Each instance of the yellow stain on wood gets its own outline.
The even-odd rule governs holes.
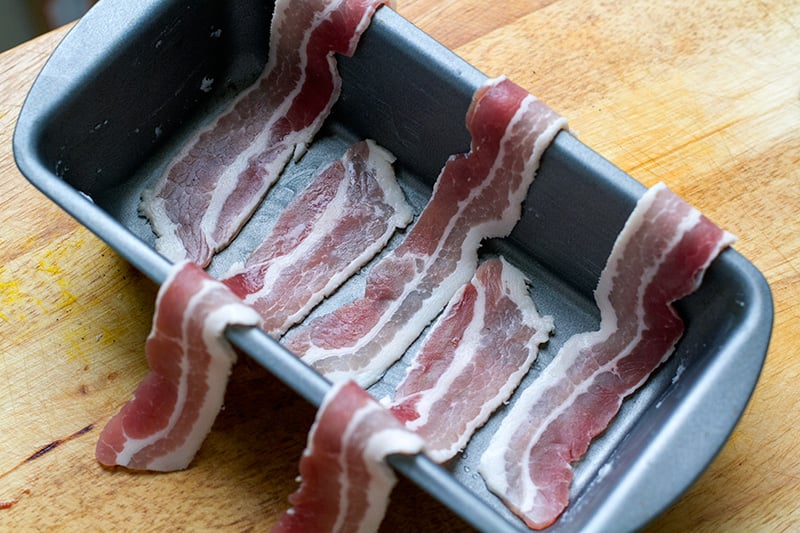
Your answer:
[[[138,335],[138,329],[130,327],[130,322],[125,320],[131,313],[131,306],[137,304],[127,299],[98,297],[98,291],[87,292],[87,286],[96,285],[109,296],[128,294],[120,284],[126,284],[125,273],[130,267],[114,253],[108,252],[100,242],[85,239],[86,230],[79,229],[44,250],[39,249],[19,256],[13,261],[0,267],[0,336],[3,344],[10,348],[16,344],[27,342],[32,335],[41,335],[41,320],[48,321],[49,350],[67,360],[77,360],[86,365],[98,349],[104,349],[130,334]],[[92,269],[81,265],[78,258],[92,256]],[[28,326],[39,322],[38,333]],[[104,320],[95,320],[102,315]],[[88,275],[97,279],[86,279]],[[115,276],[121,270],[123,275]]]
[[[58,304],[59,308],[70,305],[75,303],[79,298],[68,289],[68,281],[64,278],[60,278],[56,280],[56,284],[61,290],[60,298]]]
[[[13,279],[9,280],[4,279],[4,272],[5,268],[0,267],[0,321],[5,322],[9,322],[13,320],[22,321],[25,319],[25,313],[16,310],[15,305],[24,299],[25,295],[21,289],[19,281]]]
[[[25,308],[36,307],[45,314],[60,310],[75,303],[79,299],[70,288],[70,279],[64,272],[58,261],[58,257],[68,253],[68,249],[57,247],[46,252],[44,257],[38,259],[34,268],[25,264],[16,264],[0,267],[0,319],[5,322],[23,322],[28,314],[18,310]]]

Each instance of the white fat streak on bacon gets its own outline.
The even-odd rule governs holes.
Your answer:
[[[155,186],[143,191],[140,212],[149,219],[157,238],[156,246],[160,253],[174,261],[189,259],[205,268],[216,252],[226,247],[250,217],[292,156],[298,160],[330,112],[340,93],[341,82],[333,52],[325,50],[331,92],[317,114],[305,123],[308,117],[295,117],[297,102],[313,82],[308,82],[309,54],[321,53],[308,47],[316,31],[336,17],[357,16],[358,20],[342,54],[352,55],[361,35],[370,23],[372,14],[384,2],[354,0],[293,2],[278,0],[272,20],[268,62],[260,79],[235,99],[224,113],[212,124],[201,130],[182,149]],[[225,154],[217,152],[238,150],[235,159],[220,167],[218,162]],[[303,32],[296,36],[297,23]],[[297,64],[289,64],[296,56]]]
[[[234,268],[223,281],[263,316],[265,331],[278,338],[290,327],[299,322],[319,303],[330,294],[384,247],[397,228],[405,227],[413,219],[413,213],[397,182],[391,165],[396,157],[368,139],[352,145],[342,159],[329,165],[281,214],[272,230],[263,239],[264,244],[252,253],[244,265]],[[335,186],[334,195],[328,190]]]
[[[476,429],[484,424],[494,410],[509,398],[536,359],[539,344],[546,342],[553,327],[552,317],[541,317],[528,291],[525,276],[501,257],[483,262],[472,281],[458,292],[432,328],[398,388],[390,408],[397,417],[426,440],[428,456],[440,463],[450,459],[465,446]]]
[[[672,354],[684,328],[670,304],[696,290],[708,265],[735,237],[718,228],[659,183],[642,197],[618,238],[599,281],[595,296],[601,315],[600,330],[573,335],[562,347],[554,359],[521,395],[509,412],[481,458],[479,470],[489,488],[531,527],[538,529],[551,525],[567,505],[572,474],[570,463],[584,454],[592,438],[601,432],[618,410],[623,399],[643,384],[654,370]],[[670,292],[655,291],[659,277],[676,273],[681,278]],[[670,323],[650,324],[646,309],[647,305],[663,307],[649,312],[669,314]],[[613,293],[633,285],[636,292],[624,302]],[[591,398],[602,393],[610,405],[596,408]],[[643,268],[629,271],[629,262],[637,259],[646,263]],[[642,352],[645,342],[654,343],[655,351]],[[632,358],[642,366],[633,370],[627,366]],[[611,378],[616,386],[610,389],[603,380]],[[565,430],[578,433],[571,437],[562,436]],[[579,422],[588,418],[590,426],[584,428]],[[648,247],[644,241],[657,244]]]
[[[272,532],[303,531],[359,532],[368,533],[377,530],[385,514],[390,494],[397,481],[395,473],[385,462],[386,456],[394,454],[415,454],[422,451],[425,443],[419,436],[407,430],[384,408],[355,383],[351,381],[343,381],[333,385],[324,398],[308,437],[308,442],[300,462],[300,488],[289,498],[292,506],[273,528]]]
[[[424,444],[422,440],[411,435],[401,428],[380,428],[375,431],[369,431],[367,441],[362,443],[365,435],[364,426],[370,417],[385,417],[385,409],[376,403],[368,403],[357,411],[342,436],[343,448],[346,451],[352,447],[362,448],[363,465],[358,465],[358,468],[365,468],[369,475],[367,485],[358,487],[358,492],[366,497],[367,504],[358,525],[357,531],[367,533],[376,531],[384,516],[390,493],[397,480],[395,473],[385,462],[386,456],[395,453],[415,454],[421,451]],[[338,477],[340,489],[340,511],[331,531],[352,531],[352,508],[356,501],[352,496],[354,489],[354,480],[350,478],[352,468],[347,455],[343,453],[338,456],[340,471]]]
[[[149,470],[160,471],[171,471],[186,468],[202,444],[223,404],[224,394],[232,365],[236,358],[235,353],[226,342],[219,339],[232,318],[237,323],[256,323],[257,319],[249,310],[243,310],[241,304],[228,304],[208,314],[203,329],[203,341],[211,357],[206,372],[206,386],[208,391],[203,398],[197,421],[186,436],[181,447],[154,459],[145,467]],[[178,402],[167,427],[145,439],[128,438],[126,449],[118,457],[119,464],[127,464],[139,451],[169,435],[183,414],[183,408],[189,399],[188,384],[188,376],[192,369],[190,360],[184,355],[180,362],[182,370],[178,391]],[[186,311],[188,315],[194,312],[195,302],[206,297],[207,292],[217,290],[214,282],[206,282],[204,287],[192,300]]]
[[[483,126],[481,120],[505,120],[499,139],[474,139],[470,154],[450,157],[435,185],[431,199],[403,243],[370,271],[364,297],[328,315],[317,318],[288,333],[284,340],[287,347],[332,381],[353,378],[362,386],[371,385],[395,362],[442,309],[453,294],[471,278],[477,266],[477,249],[482,239],[509,235],[520,216],[521,207],[545,149],[566,122],[543,104],[503,77],[488,81],[477,93],[467,118],[470,131]],[[315,337],[321,334],[330,338],[335,331],[362,327],[358,322],[365,314],[378,316],[369,329],[362,332],[357,339],[344,341],[340,346],[321,345]],[[497,142],[498,150],[485,175],[470,175],[472,165],[493,142]],[[437,219],[438,213],[450,209],[458,184],[457,179],[471,186],[466,197],[458,201],[456,210],[446,222]],[[498,192],[506,194],[498,201],[503,203],[479,219],[471,220],[474,211],[488,202],[484,197]],[[480,108],[495,109],[513,97],[520,100],[510,117],[489,116]],[[418,251],[430,245],[425,239],[435,239],[435,249]],[[459,241],[460,232],[466,227],[466,231]],[[395,292],[388,299],[385,292]]]
[[[175,392],[174,404],[168,405],[153,400],[147,387],[137,389],[131,401],[107,424],[98,442],[98,461],[107,466],[122,466],[139,470],[172,471],[186,468],[200,447],[221,408],[231,367],[237,355],[223,335],[225,328],[232,324],[257,326],[261,323],[258,314],[243,304],[223,285],[209,277],[198,268],[188,263],[175,265],[158,293],[152,331],[148,338],[148,360],[152,367],[159,364],[158,359],[178,361],[180,372],[177,383],[170,383]],[[167,422],[159,429],[142,438],[128,434],[127,424],[161,416],[161,412],[167,408],[171,409]],[[177,302],[185,302],[185,306],[177,308],[161,305],[168,291],[183,291],[185,283],[192,291],[190,297],[179,296]],[[181,324],[176,328],[177,337],[156,327],[164,319],[163,314],[169,322]],[[201,348],[205,353],[196,353],[197,346],[192,337],[198,320],[202,321]],[[168,352],[151,350],[154,341],[159,337],[175,349]],[[187,423],[187,417],[194,417],[186,434],[178,434]],[[200,401],[200,408],[187,409],[188,403]],[[164,447],[165,451],[154,454],[153,447]],[[201,397],[194,396],[201,390],[200,384],[204,389]],[[177,301],[175,296],[170,296],[170,303]],[[191,379],[203,378],[200,383]],[[208,365],[204,368],[197,366],[203,363]],[[164,446],[168,440],[174,444]],[[129,416],[140,420],[131,420]]]

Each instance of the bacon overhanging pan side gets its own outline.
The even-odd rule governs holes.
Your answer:
[[[104,427],[96,446],[96,459],[106,467],[121,466],[136,470],[169,471],[183,469],[188,466],[208,433],[222,405],[228,378],[237,354],[222,335],[228,325],[259,326],[261,318],[253,309],[245,305],[224,285],[210,277],[193,263],[184,262],[176,265],[159,291],[152,328],[145,348],[150,371],[135,391],[133,398]]]
[[[159,252],[172,261],[189,260],[203,267],[207,266],[215,253],[228,245],[251,215],[292,156],[299,157],[322,125],[339,96],[341,84],[334,53],[352,55],[375,10],[385,2],[378,0],[307,0],[300,5],[286,0],[279,0],[276,4],[271,26],[268,62],[260,79],[240,95],[224,113],[187,143],[156,184],[143,192],[139,211],[149,219],[157,236],[156,245]]]
[[[447,162],[436,182],[431,199],[400,245],[373,267],[368,274],[363,297],[290,330],[283,340],[286,347],[331,380],[353,379],[363,386],[371,385],[396,361],[443,308],[454,293],[472,277],[477,266],[477,248],[484,238],[508,236],[520,217],[521,205],[534,178],[542,153],[566,122],[541,102],[505,77],[489,81],[476,92],[466,118],[467,127],[473,137],[470,153],[453,156]]]
[[[552,524],[567,506],[572,475],[571,463],[585,454],[592,439],[604,430],[618,411],[623,399],[642,385],[652,372],[671,355],[685,326],[671,304],[696,290],[709,263],[735,239],[659,183],[641,198],[616,241],[596,288],[595,297],[601,318],[599,331],[576,334],[564,344],[554,359],[520,396],[507,414],[482,457],[479,470],[489,488],[532,528],[540,529]]]
[[[304,318],[312,308],[330,294],[384,247],[397,228],[405,227],[412,219],[413,213],[396,181],[392,167],[394,156],[370,140],[359,142],[350,147],[342,158],[332,163],[299,195],[282,212],[261,245],[248,257],[244,265],[231,271],[223,281],[239,296],[261,314],[265,331],[278,339],[290,327]]]
[[[272,531],[277,532],[307,531],[362,532],[377,531],[385,513],[391,491],[397,480],[395,473],[383,460],[390,454],[417,454],[424,448],[423,438],[408,430],[382,406],[353,381],[346,380],[334,385],[326,395],[309,434],[307,445],[299,464],[301,486],[289,499],[292,506],[282,517]]]
[[[486,422],[494,410],[509,398],[536,359],[539,344],[546,342],[553,327],[553,317],[541,317],[528,293],[527,281],[521,272],[501,258],[492,258],[480,264],[472,281],[458,292],[427,335],[419,352],[410,365],[389,406],[391,412],[411,430],[415,431],[425,439],[427,454],[437,462],[448,461],[464,448],[475,430]]]

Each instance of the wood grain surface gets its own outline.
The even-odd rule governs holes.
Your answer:
[[[716,460],[681,499],[649,527],[654,531],[800,530],[800,437],[796,436],[800,412],[798,308],[800,285],[800,3],[787,1],[710,0],[705,2],[566,0],[398,0],[398,11],[488,75],[505,74],[569,118],[572,129],[587,144],[648,186],[660,180],[739,238],[735,247],[764,273],[771,286],[775,303],[773,338],[762,377],[741,422]],[[46,59],[66,32],[65,27],[0,55],[0,469],[0,530],[266,530],[284,510],[314,411],[258,366],[244,361],[236,367],[224,409],[190,470],[166,475],[117,476],[100,468],[92,456],[99,429],[130,395],[146,371],[142,350],[149,327],[157,287],[31,187],[16,169],[11,148],[13,128],[26,93]],[[460,531],[469,529],[410,483],[400,482],[384,524],[384,531]]]

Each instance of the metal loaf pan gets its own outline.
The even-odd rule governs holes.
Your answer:
[[[216,111],[257,77],[266,61],[271,1],[103,0],[72,29],[45,66],[27,98],[14,135],[14,153],[21,170],[33,184],[158,284],[164,280],[170,264],[154,251],[152,231],[135,212],[141,188],[161,170],[192,129],[211,119]],[[688,328],[673,357],[635,394],[624,402],[621,413],[576,466],[571,505],[551,530],[620,531],[640,528],[674,502],[706,468],[736,425],[761,372],[772,327],[772,300],[763,276],[732,248],[713,263],[700,290],[678,305]],[[278,206],[318,167],[358,138],[371,137],[396,154],[398,176],[413,206],[421,208],[446,158],[470,147],[464,119],[472,94],[486,77],[388,8],[380,9],[354,57],[339,59],[344,91],[334,113],[302,161],[291,165],[264,205]],[[564,131],[546,152],[517,228],[509,238],[485,243],[483,255],[502,253],[532,278],[532,294],[541,312],[554,316],[557,330],[522,386],[534,379],[571,334],[597,327],[598,315],[591,295],[614,239],[645,188]],[[477,459],[503,415],[502,409],[473,439],[463,455],[441,469],[423,457],[390,457],[392,464],[478,529],[492,532],[525,528],[485,487],[476,473]],[[230,328],[227,337],[311,402],[317,405],[330,384],[258,330]],[[216,258],[210,270],[218,272],[253,243],[246,227],[233,247]],[[403,373],[404,359],[370,390],[379,397],[390,391]],[[334,305],[358,292],[359,275],[323,305]],[[269,223],[266,208],[250,224]]]

